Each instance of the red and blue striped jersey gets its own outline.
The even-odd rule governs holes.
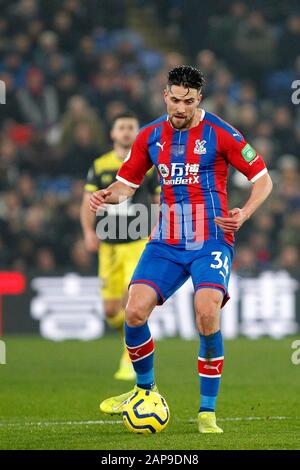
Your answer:
[[[198,125],[188,130],[181,131],[173,128],[166,115],[142,128],[134,143],[130,152],[118,172],[117,179],[136,189],[141,184],[146,173],[154,164],[157,168],[160,180],[161,190],[161,207],[159,221],[152,234],[152,240],[167,243],[180,248],[185,248],[187,243],[204,241],[212,239],[222,241],[232,245],[234,241],[234,233],[225,233],[214,223],[214,217],[219,216],[228,217],[227,189],[228,169],[230,165],[244,174],[252,183],[267,172],[264,161],[246,141],[240,132],[217,116],[202,110],[203,117]]]

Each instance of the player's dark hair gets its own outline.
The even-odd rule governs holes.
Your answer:
[[[168,75],[168,86],[170,87],[173,85],[182,86],[185,88],[191,88],[196,89],[200,92],[205,82],[204,76],[202,72],[196,68],[189,66],[182,65],[174,68],[170,71]]]
[[[112,127],[113,127],[117,120],[122,119],[128,118],[129,119],[134,119],[138,121],[139,121],[137,116],[134,112],[130,111],[125,111],[121,113],[120,113],[115,116],[114,117],[112,121]]]

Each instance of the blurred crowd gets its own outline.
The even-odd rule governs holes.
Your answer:
[[[116,0],[51,0],[1,0],[0,37],[0,79],[6,84],[6,104],[0,104],[0,269],[34,270],[49,273],[71,269],[83,274],[95,272],[96,258],[85,250],[79,219],[79,211],[85,177],[92,161],[103,152],[110,150],[109,129],[114,116],[129,109],[135,111],[142,125],[165,113],[162,94],[168,70],[176,65],[189,63],[198,66],[206,76],[203,107],[235,125],[264,158],[270,170],[274,183],[274,191],[269,200],[239,232],[235,269],[242,274],[253,276],[265,269],[287,269],[294,277],[299,277],[300,223],[300,105],[292,101],[292,83],[300,78],[300,10],[294,2],[250,2],[223,2],[203,3],[177,0],[120,2]],[[165,29],[165,37],[170,49],[150,47],[141,33],[128,28],[132,2],[146,19],[150,8],[157,17],[157,25]],[[228,190],[231,206],[241,206],[249,193],[249,184],[242,175],[233,171]],[[153,35],[160,33],[153,24]]]

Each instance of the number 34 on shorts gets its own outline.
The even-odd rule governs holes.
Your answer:
[[[205,255],[198,258],[192,263],[191,270],[191,275],[193,282],[195,291],[199,289],[209,287],[217,289],[223,292],[224,296],[223,306],[229,298],[228,291],[228,285],[231,271],[233,254],[233,249],[226,244],[220,244],[216,246],[207,248]]]
[[[229,259],[227,255],[225,255],[223,260],[222,257],[223,253],[220,251],[215,251],[210,254],[214,257],[214,263],[211,263],[210,266],[211,268],[219,270],[219,274],[224,277],[225,281],[229,273]]]

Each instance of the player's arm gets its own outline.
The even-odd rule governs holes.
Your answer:
[[[260,207],[270,194],[272,190],[273,184],[271,179],[268,173],[266,173],[253,183],[251,194],[245,205],[241,208],[235,208],[229,211],[230,218],[218,217],[214,219],[216,224],[222,229],[227,232],[237,231],[246,220],[250,218],[255,211]]]
[[[90,199],[90,209],[95,213],[99,207],[105,208],[106,204],[118,204],[131,197],[142,182],[147,172],[153,165],[153,164],[149,156],[147,144],[148,138],[148,134],[146,130],[142,130],[137,137],[127,157],[124,161],[116,176],[117,181],[113,183],[107,188],[93,193]]]
[[[98,184],[97,177],[94,164],[93,164],[88,171],[86,183],[84,187],[84,192],[80,212],[80,217],[81,225],[83,230],[84,240],[87,251],[91,252],[95,252],[98,250],[99,242],[95,229],[96,215],[90,211],[89,206],[89,202],[91,193],[98,189]]]
[[[260,207],[272,191],[273,184],[265,164],[262,158],[245,140],[238,132],[234,133],[237,138],[225,131],[221,135],[221,149],[230,164],[239,171],[244,174],[253,185],[250,196],[245,205],[241,208],[235,208],[229,211],[229,217],[215,217],[215,223],[226,232],[237,231],[246,220],[250,218],[255,211]]]
[[[96,213],[99,208],[105,208],[107,204],[118,204],[133,196],[136,190],[128,185],[119,181],[112,183],[107,189],[99,190],[91,194],[89,201],[89,207],[92,212]]]
[[[96,217],[95,213],[91,212],[89,208],[90,196],[90,192],[84,191],[80,212],[80,217],[81,225],[83,230],[85,246],[87,251],[94,252],[98,251],[99,241],[95,231],[95,225]]]

